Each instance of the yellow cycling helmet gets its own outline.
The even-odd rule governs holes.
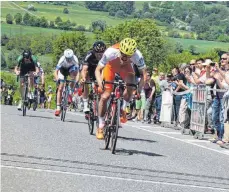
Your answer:
[[[129,55],[127,56],[132,56],[135,52],[137,48],[137,44],[135,40],[130,38],[127,38],[123,39],[120,43],[120,51],[124,54]]]

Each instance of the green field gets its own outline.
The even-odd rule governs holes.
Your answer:
[[[47,4],[41,4],[34,2],[1,2],[1,14],[2,20],[5,20],[6,15],[10,12],[13,16],[17,13],[25,14],[26,12],[27,6],[32,3],[37,10],[38,11],[30,11],[31,15],[33,14],[37,16],[38,17],[44,16],[45,17],[50,21],[54,21],[55,20],[57,16],[59,16],[64,20],[68,20],[68,18],[71,22],[75,22],[78,25],[83,25],[87,27],[89,27],[92,21],[99,20],[105,20],[107,24],[112,26],[120,23],[123,22],[123,19],[120,19],[109,16],[107,12],[91,11],[82,6],[82,2],[80,2],[76,4],[72,4],[68,6],[69,14],[64,14],[62,9],[66,8],[66,6],[53,5]],[[138,2],[137,7],[141,7],[141,2]]]
[[[9,37],[17,35],[32,34],[50,34],[48,35],[55,34],[59,34],[65,32],[69,33],[68,32],[68,31],[61,30],[55,29],[43,28],[37,27],[33,27],[20,25],[16,25],[6,24],[2,23],[1,26],[1,33],[3,34],[7,34]]]
[[[69,33],[73,31],[67,31],[56,29],[43,28],[37,27],[33,27],[20,25],[16,25],[6,24],[2,23],[1,26],[1,33],[3,34],[7,34],[7,36],[12,37],[12,36],[29,34],[37,34],[44,35],[42,34],[49,35],[57,35],[63,33]],[[92,42],[94,37],[93,33],[89,32],[84,32],[89,39],[90,42]]]
[[[179,42],[183,45],[184,49],[188,49],[189,47],[189,46],[193,45],[196,46],[197,50],[197,51],[201,52],[205,52],[212,49],[217,48],[218,48],[225,51],[229,51],[229,45],[228,43],[218,42],[211,41],[199,40],[189,39],[173,38],[167,38],[173,42]]]

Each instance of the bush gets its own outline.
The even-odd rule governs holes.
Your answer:
[[[122,10],[120,10],[116,12],[115,17],[121,18],[125,18],[126,15],[124,11]]]
[[[3,51],[1,49],[1,68],[6,68],[7,66],[5,56]]]
[[[6,17],[6,23],[9,24],[13,24],[13,16],[11,14],[7,14]]]
[[[144,18],[152,18],[153,15],[151,14],[153,13],[147,12],[146,11],[143,15]]]
[[[66,8],[64,8],[63,11],[64,14],[69,14],[69,10]]]
[[[79,31],[86,31],[86,30],[85,26],[80,25],[76,27],[76,30]]]
[[[14,69],[14,68],[16,65],[18,56],[20,55],[19,51],[18,51],[14,49],[15,50],[10,51],[10,53],[8,55],[8,63],[7,64],[9,69]]]
[[[7,35],[6,34],[2,34],[1,37],[1,46],[4,46],[8,43],[9,39]]]
[[[16,24],[21,24],[22,20],[22,16],[21,13],[17,13],[14,17]]]
[[[168,34],[169,37],[178,38],[180,38],[182,36],[178,33],[180,32],[174,31],[169,31]]]
[[[29,5],[28,5],[27,9],[30,11],[36,11],[38,10],[34,7],[35,6],[31,4]]]

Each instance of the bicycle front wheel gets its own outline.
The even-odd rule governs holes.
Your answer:
[[[111,150],[112,154],[115,154],[116,147],[118,135],[118,131],[120,122],[120,100],[117,101],[116,109],[115,122],[114,129],[111,134]]]
[[[68,93],[69,92],[65,91],[63,93],[63,103],[61,113],[61,118],[63,119],[61,119],[64,123],[65,120],[67,108],[68,98]]]
[[[26,109],[28,100],[27,96],[28,92],[28,88],[26,85],[24,95],[23,104],[22,109],[23,107],[22,112],[23,110],[23,116],[26,116]]]
[[[94,118],[92,113],[90,112],[88,117],[88,121],[89,131],[90,135],[92,135],[94,130]]]

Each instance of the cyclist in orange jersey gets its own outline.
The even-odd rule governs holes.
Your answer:
[[[105,90],[101,97],[99,104],[99,113],[98,111],[99,119],[99,127],[97,128],[96,135],[97,139],[103,139],[103,132],[105,123],[104,118],[106,110],[107,102],[109,98],[112,91],[113,85],[107,83],[103,88],[103,80],[108,81],[114,81],[115,77],[115,73],[119,74],[123,80],[127,83],[135,84],[136,82],[135,71],[134,73],[133,65],[136,65],[141,75],[141,79],[138,88],[140,93],[144,84],[144,80],[146,76],[146,68],[145,64],[144,59],[141,53],[137,48],[137,44],[136,41],[130,38],[126,38],[119,43],[114,45],[106,50],[103,55],[103,56],[99,62],[95,72],[95,74],[99,87]],[[131,99],[133,91],[133,87],[127,87],[124,93],[124,100],[121,113],[121,117],[120,119],[123,124],[127,121],[125,109],[128,103]],[[103,75],[101,74],[103,70]]]

